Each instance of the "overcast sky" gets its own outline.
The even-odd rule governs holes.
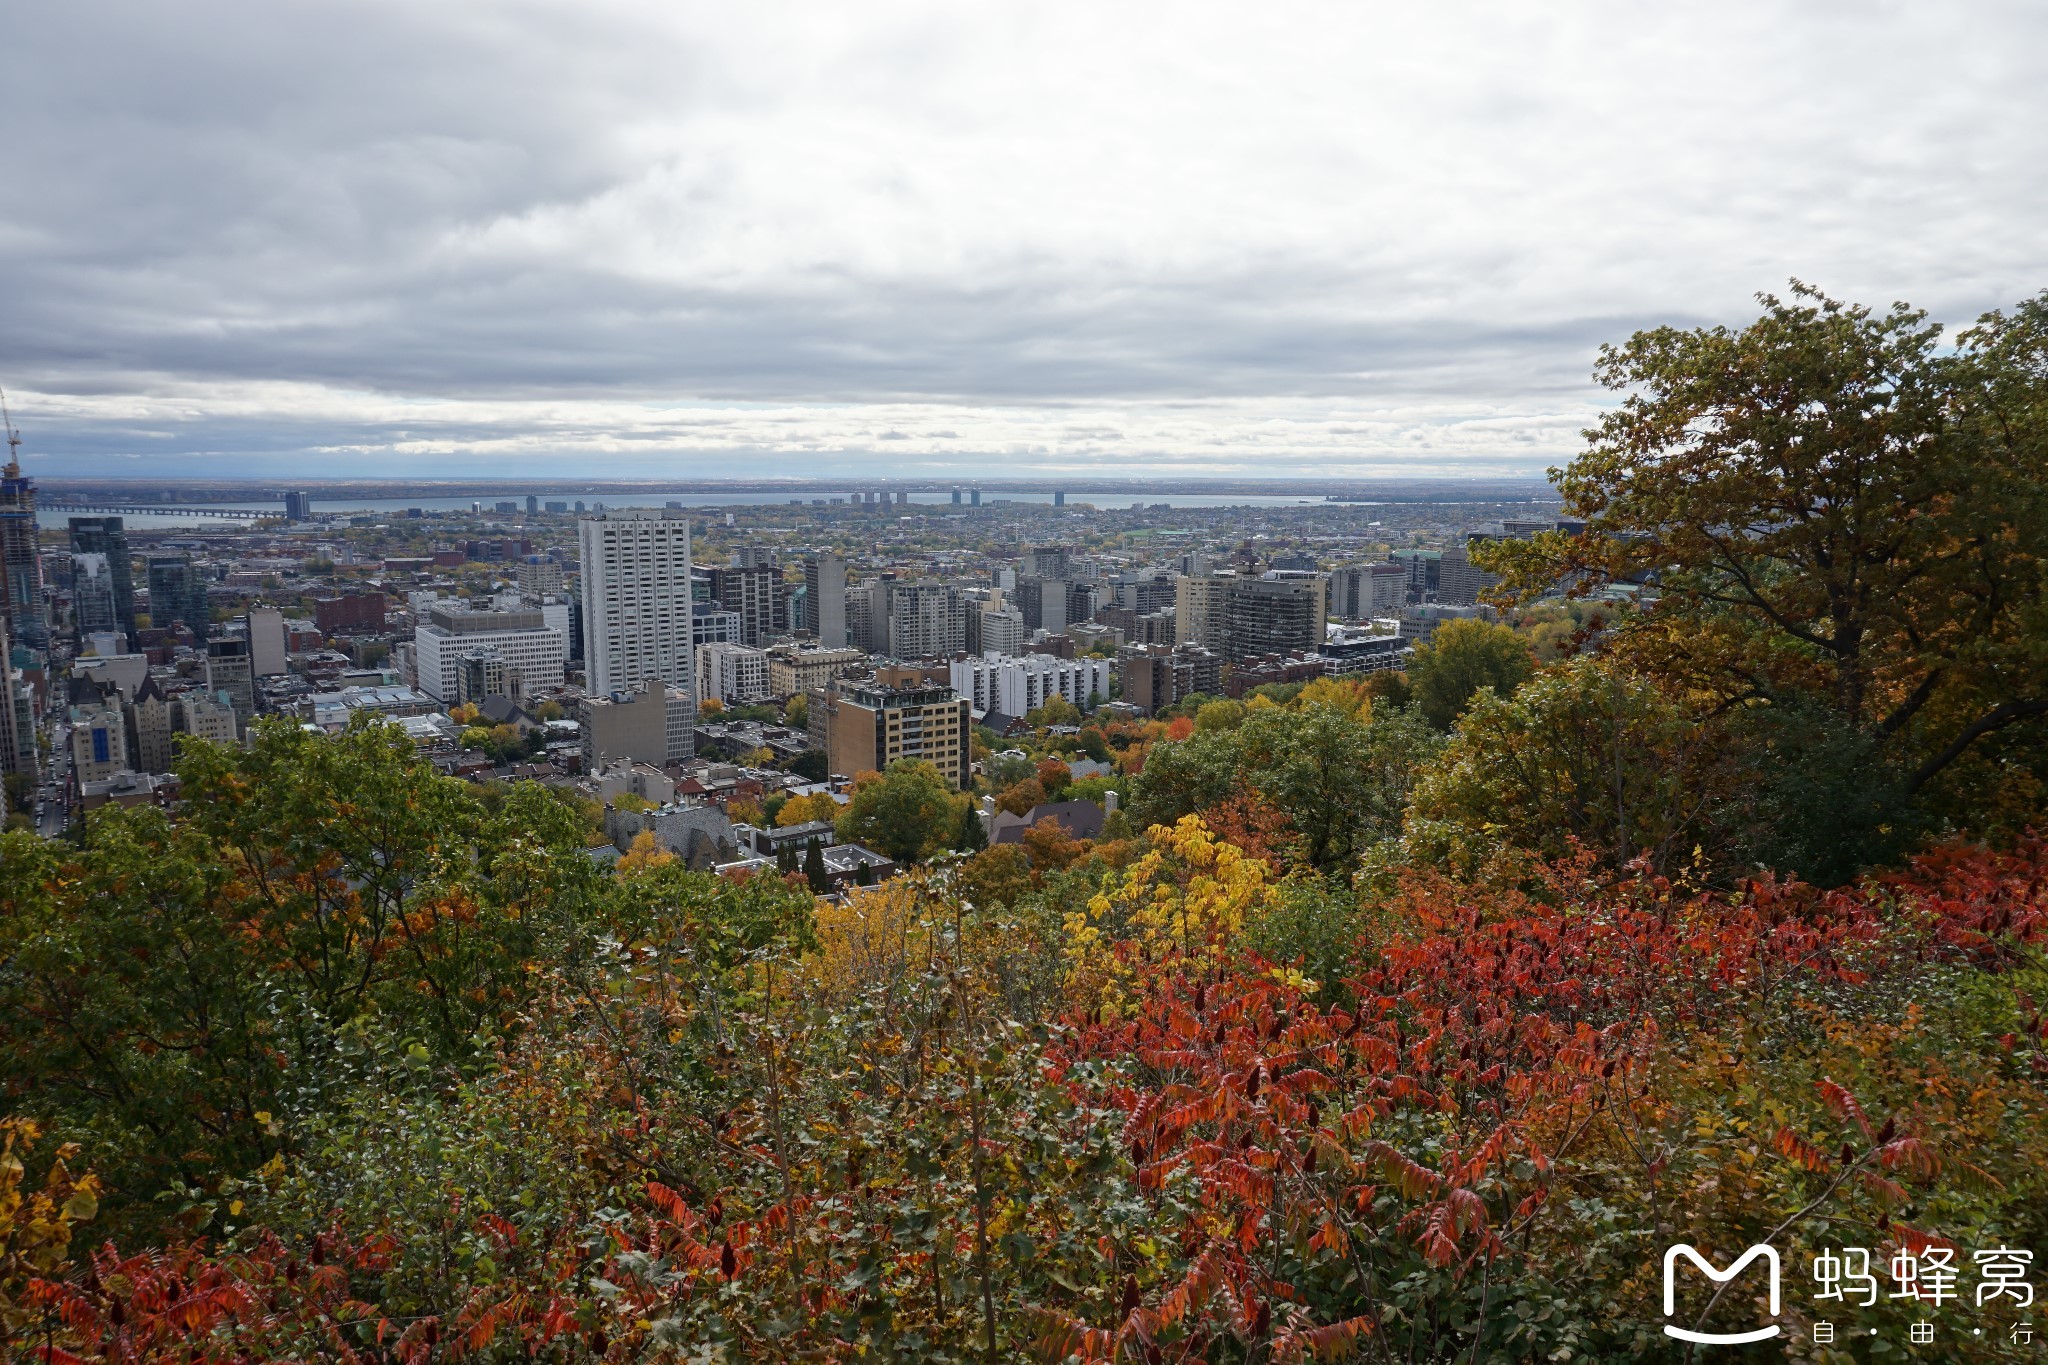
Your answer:
[[[678,4],[675,0],[27,3],[9,5],[0,57],[0,368],[34,473],[154,475],[1011,475],[1349,476],[1535,473],[1570,456],[1602,395],[1588,380],[1596,345],[1656,322],[1741,322],[1791,275],[1862,302],[1907,299],[1955,322],[2048,287],[2048,5],[1940,2],[1525,4]]]

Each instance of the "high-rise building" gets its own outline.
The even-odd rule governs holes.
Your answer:
[[[1329,614],[1337,619],[1359,621],[1397,612],[1407,599],[1408,571],[1403,565],[1391,561],[1341,567],[1331,573],[1329,581]]]
[[[29,690],[11,662],[12,649],[4,619],[0,619],[0,773],[24,773],[32,776],[37,775],[39,754],[36,737],[33,703]]]
[[[689,690],[648,679],[631,692],[585,697],[578,706],[585,773],[592,773],[621,759],[664,767],[689,760],[693,755],[695,707]]]
[[[286,519],[293,522],[301,522],[309,520],[311,516],[311,499],[308,493],[301,491],[287,491],[284,495],[284,507]]]
[[[846,604],[848,640],[851,645],[870,654],[886,654],[889,648],[888,627],[888,592],[890,580],[876,578],[846,589]]]
[[[970,495],[971,506],[978,507],[981,505],[981,490],[977,489],[971,490]]]
[[[812,742],[825,751],[830,772],[850,776],[869,771],[882,771],[901,758],[931,762],[956,791],[971,785],[971,726],[968,701],[950,687],[929,685],[896,686],[840,684],[809,694],[809,711]]]
[[[126,726],[117,691],[82,678],[71,679],[68,713],[71,729],[72,781],[77,785],[105,781],[129,767],[126,742]]]
[[[1326,622],[1324,583],[1320,576],[1310,573],[1272,572],[1257,578],[1236,578],[1225,589],[1225,656],[1232,660],[1317,650],[1324,641]]]
[[[822,648],[840,648],[848,646],[846,565],[842,556],[826,550],[811,558],[805,565],[806,586],[810,623]]]
[[[1413,603],[1433,601],[1441,583],[1441,552],[1435,550],[1405,549],[1391,552],[1388,560],[1401,566],[1407,573],[1407,601]]]
[[[113,632],[119,630],[114,583],[108,557],[101,553],[73,553],[72,558],[72,593],[75,622],[80,640],[94,632]]]
[[[1175,646],[1138,644],[1119,648],[1117,664],[1122,687],[1122,699],[1148,716],[1195,693],[1218,694],[1222,691],[1222,661],[1219,656],[1196,645]]]
[[[965,648],[965,633],[958,591],[953,585],[935,581],[888,583],[888,656],[901,660],[948,658]]]
[[[1479,600],[1480,594],[1499,582],[1499,576],[1480,569],[1472,563],[1466,546],[1461,544],[1444,550],[1439,559],[1439,581],[1436,601],[1454,605],[1475,605]]]
[[[532,554],[522,557],[517,570],[517,582],[522,593],[536,597],[559,596],[565,591],[565,579],[562,565],[546,555]]]
[[[33,481],[23,475],[11,448],[7,464],[0,468],[0,619],[12,641],[39,650],[48,646],[49,636],[38,542]]]
[[[739,643],[740,619],[737,613],[726,610],[716,602],[697,602],[692,605],[692,646],[697,650],[714,643]]]
[[[527,515],[532,516],[538,515],[540,510],[540,501],[537,495],[528,494],[525,499],[525,507]]]
[[[117,516],[73,517],[68,520],[71,548],[74,554],[97,554],[105,557],[109,569],[116,628],[132,636],[135,629],[135,600],[132,559],[123,519]]]
[[[692,687],[692,607],[689,521],[667,512],[622,510],[583,520],[578,525],[584,608],[587,690],[595,696],[627,692],[650,680]]]
[[[211,617],[205,578],[197,566],[185,555],[151,555],[146,562],[152,626],[165,629],[176,623],[184,625],[202,640],[210,634]]]
[[[562,682],[567,659],[567,631],[549,625],[540,607],[504,611],[474,611],[451,606],[433,606],[415,630],[415,655],[419,690],[449,705],[463,700],[461,689],[464,657],[489,653],[501,658],[524,687],[550,687]]]
[[[237,738],[242,737],[255,714],[255,694],[248,640],[235,638],[208,640],[206,656],[206,684],[208,693],[230,707],[234,711]]]
[[[259,606],[250,609],[245,616],[245,635],[248,640],[252,672],[256,678],[282,676],[287,672],[288,636],[283,613],[275,607]]]
[[[1006,655],[1022,654],[1030,637],[1022,611],[1014,607],[988,605],[978,609],[980,652],[985,655],[991,652]]]
[[[740,615],[740,641],[751,647],[763,647],[778,633],[778,616],[786,617],[786,589],[778,569],[767,563],[747,567],[713,567],[708,574],[712,597],[727,609]]]
[[[175,725],[173,704],[152,677],[145,677],[126,706],[127,728],[133,740],[131,759],[135,770],[150,773],[168,773],[174,756],[173,743]]]
[[[1225,602],[1229,587],[1237,581],[1237,576],[1229,571],[1204,571],[1185,574],[1176,581],[1176,638],[1178,643],[1196,645],[1220,655],[1225,652],[1226,624]]]

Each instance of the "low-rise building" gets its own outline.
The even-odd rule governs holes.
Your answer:
[[[1089,657],[1065,659],[1045,654],[1007,656],[990,651],[979,658],[954,659],[949,667],[953,687],[977,712],[1022,717],[1058,695],[1085,711],[1110,698],[1113,668],[1109,659]]]
[[[700,703],[714,699],[722,705],[746,705],[767,700],[770,695],[768,655],[763,650],[737,644],[715,643],[696,650],[696,676]]]
[[[809,695],[809,716],[813,747],[825,750],[829,771],[850,776],[867,771],[881,771],[900,758],[930,761],[956,791],[971,784],[971,724],[968,701],[951,687],[928,685],[894,687],[878,684],[835,684]]]

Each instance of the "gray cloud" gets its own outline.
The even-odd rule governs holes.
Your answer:
[[[719,7],[642,3],[23,5],[10,18],[7,135],[0,139],[0,373],[51,473],[134,473],[134,454],[204,473],[532,472],[565,455],[602,455],[620,474],[805,472],[1083,469],[1094,459],[1164,473],[1527,472],[1566,456],[1600,396],[1586,378],[1595,346],[1648,322],[1736,321],[1790,274],[1874,303],[1905,296],[1957,321],[2042,288],[2048,100],[2035,68],[2048,14],[2027,4],[1354,7]]]

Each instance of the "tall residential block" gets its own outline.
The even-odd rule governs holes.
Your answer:
[[[283,612],[274,607],[258,606],[250,609],[245,615],[245,634],[248,641],[253,675],[258,678],[281,676],[287,672],[289,639]]]
[[[650,680],[692,687],[691,545],[688,519],[664,510],[620,510],[578,522],[588,692],[597,696],[629,691]]]
[[[1239,578],[1229,585],[1225,594],[1225,654],[1235,660],[1302,651],[1313,652],[1322,645],[1326,631],[1324,580],[1315,573],[1276,571],[1257,578]]]
[[[812,625],[820,646],[830,649],[848,646],[846,598],[846,566],[843,557],[833,552],[822,552],[808,561],[805,566],[807,597]]]

